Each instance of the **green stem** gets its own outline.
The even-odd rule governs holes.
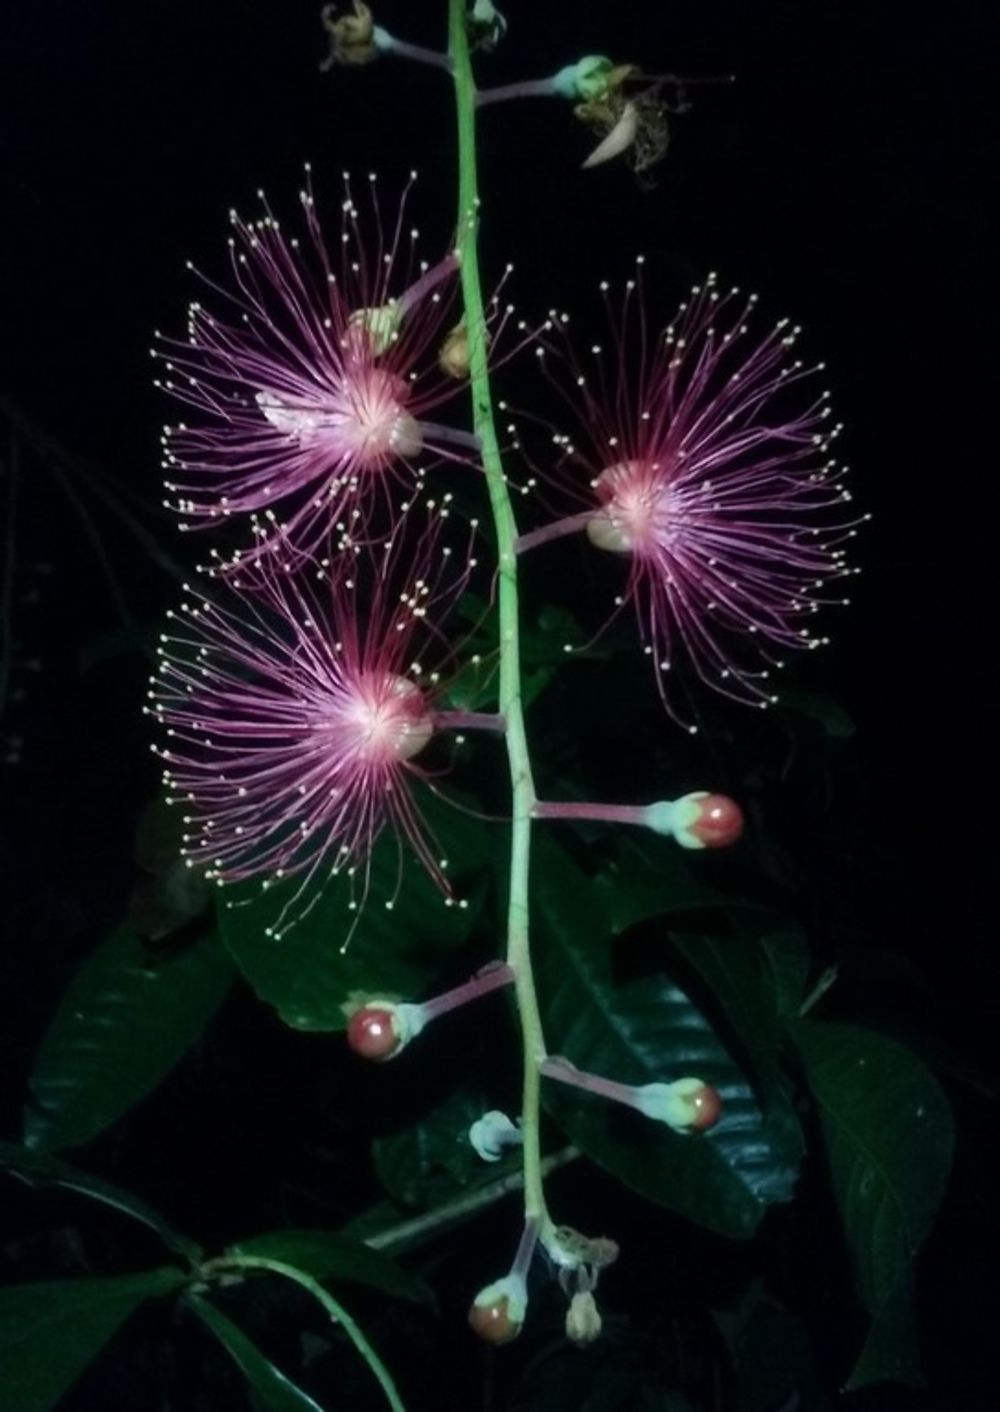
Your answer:
[[[507,949],[507,962],[513,968],[524,1050],[522,1121],[526,1220],[548,1223],[542,1181],[539,1135],[540,1064],[546,1055],[529,951],[529,873],[532,812],[535,794],[522,708],[515,518],[503,471],[494,418],[487,363],[487,330],[477,254],[478,197],[475,134],[475,85],[471,67],[465,15],[465,0],[449,0],[449,52],[452,58],[457,102],[459,182],[457,251],[459,257],[469,354],[474,427],[482,446],[482,458],[497,539],[500,646],[499,709],[507,721],[506,741],[512,789],[512,817]]]
[[[374,1249],[393,1253],[408,1252],[423,1242],[468,1220],[507,1195],[524,1187],[524,1174],[521,1170],[510,1172],[490,1183],[409,1220],[387,1228],[366,1238],[364,1243]],[[542,1160],[540,1173],[543,1178],[580,1157],[579,1149],[568,1146]]]
[[[200,1274],[207,1277],[219,1272],[259,1270],[283,1277],[298,1284],[323,1306],[332,1321],[341,1325],[345,1332],[380,1384],[393,1412],[406,1412],[390,1374],[361,1330],[346,1310],[327,1290],[308,1274],[294,1266],[269,1258],[244,1255],[227,1255],[206,1261],[200,1268]]]

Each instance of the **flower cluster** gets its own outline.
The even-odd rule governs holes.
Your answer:
[[[230,524],[236,543],[223,552],[213,546],[208,578],[192,586],[162,637],[150,708],[166,729],[161,753],[169,796],[184,807],[186,857],[220,884],[260,876],[264,887],[286,876],[300,880],[272,932],[294,920],[309,891],[343,870],[354,876],[363,903],[372,846],[386,827],[405,843],[445,894],[449,891],[438,854],[408,787],[434,734],[448,726],[496,728],[496,718],[440,710],[440,680],[457,665],[442,624],[475,569],[476,521],[468,522],[457,546],[446,541],[452,495],[429,493],[426,472],[443,459],[475,467],[478,443],[468,432],[426,420],[460,388],[461,325],[456,326],[454,253],[418,267],[406,218],[408,190],[391,222],[383,219],[373,177],[363,213],[345,177],[338,259],[330,255],[308,175],[300,196],[306,238],[289,237],[266,205],[262,219],[248,223],[233,213],[228,287],[207,279],[212,301],[190,305],[186,339],[159,338],[154,355],[164,368],[157,384],[185,406],[186,420],[167,427],[164,438],[168,501],[186,528]]]
[[[482,448],[475,434],[430,419],[485,357],[484,313],[467,327],[455,309],[459,255],[418,265],[404,200],[392,221],[384,221],[372,179],[364,213],[346,184],[337,259],[331,256],[308,178],[300,196],[306,238],[288,236],[265,203],[263,218],[249,223],[233,214],[228,284],[206,280],[212,298],[190,305],[186,339],[159,338],[160,384],[186,411],[164,434],[168,503],[186,527],[226,527],[226,539],[163,632],[149,706],[165,733],[158,749],[171,801],[183,810],[187,860],[216,882],[291,880],[269,932],[276,940],[315,903],[327,879],[346,872],[357,916],[370,892],[375,841],[388,832],[448,895],[445,867],[410,786],[430,774],[434,739],[444,730],[476,728],[506,733],[515,795],[511,913],[528,917],[528,847],[532,822],[587,819],[647,828],[692,851],[728,847],[741,837],[745,818],[736,800],[704,789],[647,804],[539,801],[527,755],[517,670],[501,655],[501,713],[449,710],[442,685],[459,664],[445,621],[476,569],[477,520],[458,516],[453,495],[428,478],[445,461],[478,479]],[[539,351],[542,367],[581,427],[577,438],[557,433],[555,462],[541,470],[562,500],[560,516],[517,537],[498,460],[484,460],[500,544],[502,654],[516,646],[516,556],[571,533],[626,566],[617,608],[632,604],[666,712],[683,721],[666,678],[682,660],[695,680],[739,701],[764,706],[774,699],[770,676],[791,649],[822,644],[812,618],[852,572],[844,549],[857,524],[831,446],[839,428],[794,350],[799,331],[784,322],[751,336],[756,297],[722,292],[710,275],[655,338],[646,323],[640,279],[628,283],[624,308],[612,321],[612,357],[589,376],[572,348],[565,316],[551,315]],[[536,1012],[534,1044],[525,1046],[534,1097],[517,1122],[494,1110],[473,1123],[469,1139],[486,1162],[523,1143],[525,1179],[537,1183],[512,1269],[475,1296],[469,1320],[477,1335],[497,1345],[517,1337],[526,1316],[529,1268],[539,1246],[556,1270],[567,1301],[566,1336],[584,1346],[602,1330],[594,1289],[618,1245],[553,1225],[541,1197],[537,1099],[539,1078],[576,1087],[698,1143],[723,1119],[723,1098],[709,1082],[685,1072],[635,1086],[584,1070],[545,1049]],[[345,1008],[347,1044],[362,1060],[394,1060],[440,1015],[513,985],[523,1014],[537,1011],[524,928],[500,963],[435,997],[416,1003],[383,993],[353,995]],[[401,48],[358,3],[347,16],[325,10],[333,62],[359,64]],[[596,59],[572,83],[628,75]],[[492,348],[507,316],[493,301]]]
[[[188,419],[167,427],[164,440],[170,502],[188,528],[233,520],[253,527],[226,555],[213,549],[213,591],[195,591],[164,640],[153,702],[170,735],[164,752],[170,789],[188,805],[190,856],[220,880],[301,872],[304,887],[324,869],[358,868],[387,822],[405,839],[435,880],[444,881],[404,782],[438,726],[431,697],[413,669],[427,640],[442,641],[440,619],[466,583],[473,555],[450,556],[439,534],[447,503],[426,492],[427,471],[442,459],[476,465],[478,442],[469,432],[427,420],[457,388],[465,334],[455,322],[455,254],[418,267],[404,198],[394,219],[384,220],[372,177],[365,216],[346,182],[337,261],[329,253],[308,174],[300,196],[306,239],[288,236],[270,210],[250,224],[232,215],[230,287],[208,281],[213,305],[191,304],[186,340],[159,339],[160,385],[186,406]],[[763,705],[775,699],[770,677],[790,649],[821,645],[813,616],[851,572],[843,543],[856,532],[840,467],[828,455],[836,433],[824,391],[800,396],[815,372],[793,356],[798,330],[781,322],[754,340],[748,330],[756,299],[722,292],[710,275],[655,340],[647,328],[640,279],[628,283],[623,311],[612,320],[613,358],[589,378],[570,344],[565,316],[551,316],[540,362],[580,423],[580,439],[557,435],[557,462],[545,472],[563,495],[569,513],[519,537],[520,554],[574,530],[627,565],[618,605],[633,604],[664,705],[679,717],[666,677],[683,657],[699,681],[738,700]],[[740,833],[739,811],[728,804],[727,827],[707,842],[729,842]],[[410,524],[418,504],[438,513],[411,544]],[[703,846],[705,839],[674,830],[686,846]]]

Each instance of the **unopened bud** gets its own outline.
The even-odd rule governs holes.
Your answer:
[[[725,847],[737,840],[743,832],[744,822],[742,811],[732,799],[725,795],[696,790],[675,801],[661,801],[648,807],[643,818],[646,826],[659,833],[671,836],[683,847],[697,849]]]
[[[349,1018],[346,1032],[349,1047],[362,1058],[379,1062],[394,1058],[423,1028],[420,1006],[379,1000],[368,1003],[356,1010]]]
[[[697,1077],[685,1077],[670,1083],[651,1083],[635,1089],[634,1107],[648,1118],[664,1122],[678,1133],[707,1131],[718,1122],[722,1111],[722,1100],[717,1090]]]
[[[602,1319],[593,1294],[589,1291],[581,1291],[573,1295],[566,1315],[565,1328],[567,1338],[580,1348],[593,1342],[599,1337],[602,1330]]]
[[[439,368],[448,376],[457,380],[468,379],[470,368],[470,356],[467,330],[464,322],[455,326],[448,334],[439,351],[438,358]]]
[[[504,1148],[522,1144],[523,1138],[520,1130],[507,1115],[498,1110],[491,1110],[474,1122],[469,1129],[469,1141],[481,1159],[492,1163],[500,1160]]]
[[[516,1275],[509,1275],[483,1288],[477,1295],[469,1311],[469,1324],[478,1337],[489,1343],[499,1346],[513,1341],[520,1332],[523,1325],[527,1306],[527,1295],[524,1279]]]

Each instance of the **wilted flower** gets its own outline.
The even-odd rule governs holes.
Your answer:
[[[360,870],[358,890],[364,900],[372,844],[386,825],[407,841],[433,880],[448,891],[437,855],[411,796],[408,780],[422,771],[416,761],[441,722],[434,709],[436,674],[424,671],[418,653],[442,650],[438,620],[464,585],[475,560],[440,547],[437,520],[415,542],[408,542],[405,565],[394,541],[379,547],[348,547],[320,571],[315,585],[277,565],[275,554],[262,558],[238,585],[213,583],[205,594],[193,590],[162,640],[160,670],[151,687],[152,711],[167,728],[165,779],[172,797],[185,809],[187,857],[220,883],[264,875],[266,881],[297,873],[303,880],[276,929],[312,882],[320,885],[327,875]]]
[[[751,342],[748,324],[757,296],[720,295],[712,275],[682,305],[674,322],[654,341],[649,335],[635,280],[628,283],[624,314],[614,320],[611,369],[600,366],[593,385],[570,354],[575,381],[551,377],[581,422],[581,441],[557,435],[563,454],[554,478],[589,508],[520,537],[520,552],[572,531],[585,530],[593,546],[625,557],[629,567],[626,591],[616,602],[633,602],[664,704],[675,715],[665,676],[683,655],[704,683],[739,701],[763,705],[773,700],[770,672],[793,647],[815,648],[825,641],[812,627],[812,615],[825,603],[846,601],[829,586],[850,574],[842,544],[856,533],[841,469],[829,456],[830,445],[840,428],[829,423],[828,393],[803,394],[803,383],[823,367],[807,368],[792,353],[799,331],[784,320]]]
[[[405,226],[405,197],[394,220],[385,226],[374,193],[364,222],[347,184],[338,257],[330,256],[319,221],[308,173],[300,198],[308,237],[304,244],[286,234],[265,204],[264,218],[248,224],[232,213],[231,289],[206,280],[219,304],[211,311],[199,302],[190,305],[186,340],[161,339],[153,355],[166,363],[159,385],[193,410],[192,419],[167,427],[164,439],[169,504],[191,524],[242,514],[271,515],[283,547],[307,556],[326,543],[336,527],[368,532],[376,510],[383,509],[381,533],[396,520],[391,489],[408,495],[422,475],[421,456],[470,460],[478,447],[470,433],[425,422],[425,416],[455,392],[455,385],[437,369],[437,346],[454,322],[452,296],[457,260],[451,253],[431,267],[416,268],[412,246],[417,234]],[[251,557],[270,543],[259,539]]]

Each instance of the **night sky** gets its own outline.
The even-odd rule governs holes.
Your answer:
[[[509,294],[530,320],[554,305],[593,314],[600,279],[622,280],[641,251],[663,278],[663,322],[690,279],[710,270],[760,293],[762,308],[802,323],[808,356],[825,359],[857,504],[875,514],[857,549],[864,568],[851,607],[828,616],[834,647],[810,660],[800,680],[836,698],[853,716],[862,845],[847,878],[858,933],[917,963],[926,980],[926,1014],[955,1054],[987,1065],[992,1049],[993,850],[994,621],[996,433],[995,257],[984,213],[997,168],[995,80],[999,32],[996,6],[965,0],[934,6],[789,0],[594,0],[576,5],[508,0],[509,40],[478,68],[482,85],[550,73],[586,52],[689,76],[736,74],[735,85],[693,88],[694,107],[671,122],[672,148],[647,192],[620,165],[580,173],[591,139],[556,100],[501,106],[482,115],[483,251],[488,272],[515,263]],[[294,215],[303,162],[312,162],[318,197],[335,214],[343,171],[377,172],[387,196],[418,170],[412,213],[428,259],[449,240],[455,209],[451,89],[440,73],[388,59],[361,71],[319,72],[326,45],[316,4],[289,0],[8,3],[0,15],[0,390],[4,411],[41,444],[58,443],[80,475],[48,470],[43,455],[20,484],[15,517],[3,482],[4,555],[12,555],[12,653],[0,775],[12,873],[0,982],[14,1003],[0,1062],[18,1081],[2,1114],[13,1125],[19,1084],[66,967],[118,913],[135,809],[157,781],[140,710],[150,634],[178,591],[163,554],[182,567],[193,558],[159,505],[158,431],[168,411],[152,387],[151,332],[179,332],[194,285],[184,262],[222,274],[229,207],[254,215],[260,187],[278,214]],[[444,3],[379,0],[379,23],[418,43],[444,45]],[[105,483],[119,486],[145,541],[102,498]]]

